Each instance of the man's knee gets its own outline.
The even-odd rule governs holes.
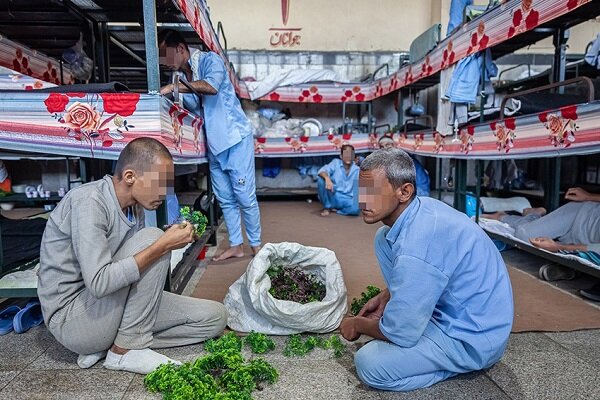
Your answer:
[[[531,232],[528,230],[526,225],[521,225],[515,229],[515,237],[528,243],[529,243],[529,239],[531,238]]]
[[[226,309],[223,304],[217,302],[215,306],[214,317],[214,327],[212,337],[217,336],[222,334],[227,324],[228,315]]]
[[[150,242],[154,242],[160,238],[164,233],[162,230],[156,227],[146,227],[138,231],[134,236],[135,240],[138,241]]]
[[[255,190],[244,190],[242,191],[236,191],[235,196],[237,205],[243,210],[249,210],[253,208],[258,208],[258,204],[256,196]]]
[[[358,377],[365,384],[376,389],[389,390],[395,384],[397,380],[392,380],[389,374],[382,373],[382,368],[383,368],[380,355],[372,348],[371,342],[362,347],[355,355],[354,360]]]
[[[401,372],[394,370],[392,366],[387,367],[382,360],[381,352],[376,350],[377,341],[372,341],[360,349],[355,355],[354,359],[358,377],[365,384],[376,389],[401,392],[414,390],[427,387],[457,374],[446,371],[433,371],[420,375],[411,375],[408,371],[406,376],[401,375]],[[395,360],[395,363],[406,363],[411,361],[403,360]]]
[[[223,304],[215,301],[206,300],[202,300],[202,306],[194,310],[195,314],[190,315],[198,325],[201,325],[203,331],[207,337],[207,339],[221,335],[226,327],[228,315],[226,309]]]

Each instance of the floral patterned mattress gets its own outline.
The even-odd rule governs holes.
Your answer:
[[[132,93],[38,93],[34,91],[0,92],[0,147],[9,150],[111,159],[117,159],[122,148],[130,141],[138,137],[154,137],[168,147],[177,164],[194,164],[207,162],[205,137],[202,133],[203,120],[174,104],[162,96]]]

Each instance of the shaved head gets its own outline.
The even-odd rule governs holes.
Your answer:
[[[120,154],[115,169],[115,177],[122,179],[124,172],[129,169],[133,170],[140,175],[150,170],[152,165],[159,159],[163,159],[172,161],[172,157],[168,149],[156,139],[145,137],[135,139],[127,144]]]

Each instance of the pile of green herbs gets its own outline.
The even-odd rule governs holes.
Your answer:
[[[261,358],[246,360],[241,353],[243,346],[249,347],[253,354],[262,354],[274,350],[276,346],[273,340],[263,333],[252,332],[242,339],[231,332],[217,339],[208,340],[203,347],[209,354],[194,361],[178,366],[171,363],[162,365],[145,377],[144,383],[149,392],[162,393],[164,400],[252,400],[252,391],[261,390],[264,383],[274,384],[280,375],[268,362]],[[332,335],[327,339],[311,335],[304,339],[299,335],[290,335],[285,343],[283,354],[288,357],[302,357],[317,348],[332,350],[335,358],[343,356],[346,348],[338,335]]]
[[[277,381],[279,374],[268,362],[261,358],[247,360],[241,355],[242,341],[233,332],[225,335],[218,339],[210,340],[205,344],[205,349],[209,354],[194,361],[178,366],[171,363],[162,365],[145,377],[144,383],[149,392],[162,393],[164,400],[252,400],[252,391],[262,389],[262,384],[267,383],[272,384]]]
[[[271,264],[267,272],[271,282],[271,287],[268,291],[275,299],[291,301],[304,304],[316,301],[321,301],[325,298],[326,292],[326,286],[318,277],[312,274],[304,272],[299,266],[294,265],[286,266],[281,259],[276,259]]]
[[[361,298],[354,298],[351,303],[351,314],[356,316],[368,301],[374,297],[381,293],[381,289],[375,286],[370,285],[366,287],[366,291],[361,293]]]
[[[301,357],[311,352],[316,348],[321,348],[327,350],[333,350],[334,357],[338,358],[343,356],[347,346],[341,342],[339,336],[334,335],[327,339],[315,336],[309,336],[304,339],[298,334],[295,335],[291,335],[287,340],[283,352],[284,356],[291,357]]]
[[[185,206],[180,209],[180,218],[181,222],[185,221],[194,225],[196,231],[196,235],[199,237],[205,232],[208,221],[206,217],[199,211],[193,211],[189,206]]]

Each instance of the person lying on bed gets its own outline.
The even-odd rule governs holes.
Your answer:
[[[506,267],[500,254],[489,237],[467,216],[432,198],[415,196],[415,169],[410,155],[399,149],[377,150],[361,163],[359,179],[360,204],[364,221],[369,224],[384,222],[375,235],[375,251],[387,288],[367,303],[356,317],[343,319],[340,327],[341,333],[347,340],[355,340],[364,334],[376,339],[363,346],[354,356],[358,377],[367,385],[383,390],[406,391],[427,387],[458,374],[488,368],[501,359],[507,344],[513,320],[513,303],[511,286]]]
[[[168,185],[174,178],[172,156],[164,145],[152,138],[139,138],[130,142],[119,155],[114,175],[81,186],[70,191],[51,214],[42,239],[38,277],[38,294],[45,322],[52,335],[64,346],[79,355],[78,363],[81,368],[88,368],[106,356],[105,368],[146,374],[165,362],[177,362],[150,349],[171,347],[197,343],[220,334],[226,325],[226,312],[223,305],[217,302],[185,297],[162,291],[170,268],[170,255],[172,250],[181,248],[194,241],[194,227],[190,224],[176,224],[164,232],[157,228],[144,227],[144,209],[155,210],[160,206],[166,195]]]
[[[495,219],[508,224],[515,229],[515,236],[524,241],[529,241],[532,245],[551,252],[570,251],[594,252],[600,254],[600,194],[593,194],[577,187],[568,189],[565,198],[571,201],[547,215],[544,208],[525,209],[522,216],[508,215],[503,212],[481,215],[485,218]],[[575,270],[555,264],[546,264],[540,268],[539,275],[548,281],[576,278],[577,274]],[[600,281],[591,288],[579,290],[580,295],[594,301],[600,301]]]
[[[339,215],[358,215],[360,211],[358,205],[358,178],[359,168],[355,162],[355,150],[353,146],[349,144],[342,145],[340,157],[333,160],[321,168],[318,173],[317,183],[318,189],[318,197],[323,206],[321,216],[328,216],[332,210],[336,210]]]
[[[551,252],[568,251],[594,251],[600,254],[600,194],[593,194],[577,187],[568,189],[565,198],[571,201],[547,215],[545,208],[537,208],[525,209],[522,216],[510,215],[503,212],[481,215],[485,218],[495,219],[505,223],[514,228],[516,237],[535,246]]]

